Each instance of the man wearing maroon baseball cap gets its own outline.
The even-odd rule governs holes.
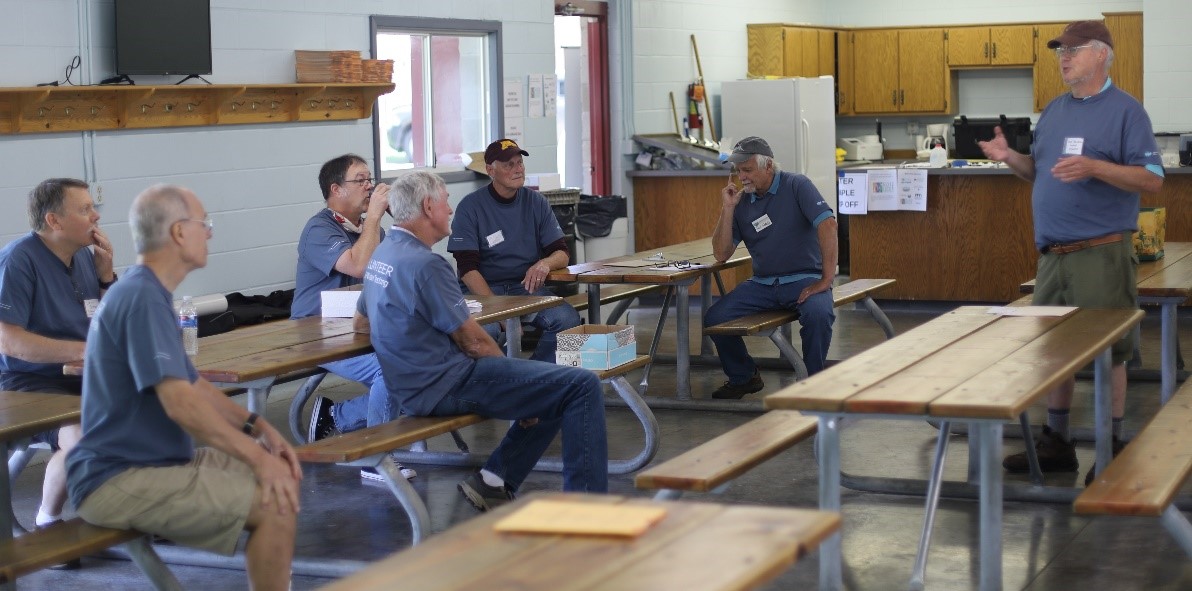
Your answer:
[[[544,285],[549,272],[568,266],[570,255],[563,232],[547,200],[541,193],[525,187],[525,168],[523,157],[530,155],[511,139],[504,138],[491,143],[484,152],[485,171],[492,179],[490,184],[464,197],[455,213],[447,249],[455,257],[458,276],[465,292],[482,295],[555,295]],[[522,319],[541,329],[541,336],[531,359],[555,363],[556,333],[582,324],[578,312],[568,304],[564,303]],[[501,335],[499,322],[484,327],[498,342]]]
[[[1039,254],[1033,304],[1134,309],[1138,308],[1132,232],[1136,230],[1141,192],[1156,193],[1162,188],[1164,173],[1149,117],[1138,101],[1114,85],[1108,74],[1114,55],[1112,36],[1102,21],[1074,21],[1046,45],[1055,51],[1062,79],[1071,91],[1053,99],[1040,116],[1029,155],[1011,149],[999,128],[992,140],[979,144],[988,158],[1005,163],[1016,175],[1032,183],[1034,240]],[[1047,423],[1033,451],[1043,472],[1071,472],[1079,467],[1070,433],[1069,416],[1075,381],[1070,378],[1049,394]],[[1113,454],[1120,452],[1127,378],[1125,363],[1133,356],[1134,336],[1131,332],[1113,345],[1112,394]],[[1006,457],[1002,465],[1010,472],[1027,472],[1029,468],[1028,451]],[[1086,474],[1086,485],[1094,479],[1097,465]]]

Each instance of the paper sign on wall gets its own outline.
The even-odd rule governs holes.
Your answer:
[[[868,208],[867,173],[852,173],[840,172],[838,176],[838,213],[858,215],[867,213]]]
[[[504,81],[503,96],[504,114],[505,119],[516,118],[520,119],[524,116],[523,111],[523,92],[521,80],[518,78],[506,78]]]
[[[544,115],[549,118],[556,118],[557,112],[558,78],[553,74],[543,76],[543,89]]]
[[[527,95],[528,118],[538,118],[543,117],[544,111],[543,88],[543,74],[528,74]]]
[[[897,173],[899,197],[899,210],[926,211],[927,193],[927,169],[899,169]]]
[[[868,211],[894,211],[899,209],[897,176],[898,170],[891,168],[871,170],[867,172],[867,183]]]
[[[512,140],[519,145],[524,145],[524,118],[518,117],[505,119],[505,138]]]

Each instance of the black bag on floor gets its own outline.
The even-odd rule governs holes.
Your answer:
[[[604,237],[609,235],[614,221],[618,218],[627,217],[627,210],[626,199],[620,195],[602,196],[581,195],[576,220],[576,227],[578,232],[585,237]]]

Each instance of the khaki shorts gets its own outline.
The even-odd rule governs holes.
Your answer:
[[[1044,254],[1039,257],[1033,301],[1034,305],[1058,305],[1105,309],[1137,309],[1136,265],[1138,261],[1133,248],[1132,236],[1127,232],[1121,242],[1091,247],[1068,254]],[[1132,358],[1135,345],[1135,332],[1131,331],[1113,345],[1113,364],[1124,363]]]
[[[229,555],[233,554],[257,493],[255,476],[247,465],[222,452],[208,448],[198,448],[191,463],[175,466],[130,468],[111,478],[87,496],[78,510],[79,516],[89,523],[119,529],[131,529],[161,536],[182,545],[200,548]]]

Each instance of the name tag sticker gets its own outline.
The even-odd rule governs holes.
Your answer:
[[[752,224],[756,232],[760,232],[766,228],[770,227],[773,224],[767,214],[763,214],[762,216],[754,220]]]
[[[1084,139],[1079,137],[1070,137],[1065,139],[1063,153],[1065,155],[1082,155],[1082,148]]]
[[[99,305],[99,299],[86,299],[84,303],[87,318],[92,318],[94,315]]]
[[[498,245],[504,241],[503,233],[500,229],[492,234],[486,237],[487,244],[490,248]]]

